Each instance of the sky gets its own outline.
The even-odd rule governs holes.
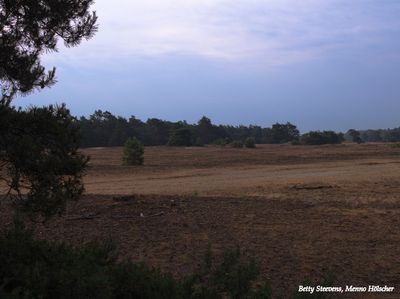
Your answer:
[[[248,125],[253,124],[269,126],[277,122],[293,122],[301,131],[316,130],[346,131],[350,128],[358,129],[400,127],[400,0],[173,0],[97,0],[93,7],[99,18],[99,30],[95,37],[74,48],[64,48],[60,42],[59,52],[45,54],[41,61],[48,67],[56,66],[58,83],[53,87],[16,100],[17,105],[38,105],[65,102],[74,115],[90,115],[97,109],[108,110],[114,114],[129,117],[133,115],[143,120],[154,117],[171,121],[184,120],[194,124],[205,114],[216,124]]]

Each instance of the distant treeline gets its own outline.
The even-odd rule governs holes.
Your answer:
[[[254,138],[255,143],[284,143],[299,139],[300,135],[299,131],[296,126],[290,123],[282,124],[275,124],[270,128],[263,128],[260,126],[244,126],[214,125],[208,117],[202,117],[197,124],[190,124],[185,121],[172,122],[155,118],[151,118],[144,122],[138,119],[133,116],[128,119],[114,115],[107,111],[96,110],[89,118],[81,117],[78,121],[81,134],[81,147],[118,146],[123,145],[128,138],[133,136],[140,140],[144,145],[184,145],[184,146],[209,144],[215,143],[220,144],[229,143],[236,140],[244,141],[248,137]]]
[[[255,125],[246,126],[216,125],[208,118],[204,116],[195,124],[190,124],[185,121],[172,122],[155,118],[151,118],[144,122],[134,117],[126,118],[115,116],[107,111],[96,110],[89,118],[80,117],[77,121],[81,134],[81,147],[90,147],[122,146],[129,137],[137,137],[145,146],[164,145],[185,146],[211,144],[225,145],[234,141],[244,141],[249,138],[253,139],[256,144],[278,144],[290,142],[294,144],[324,144],[328,143],[335,144],[347,140],[358,142],[371,141],[400,141],[400,129],[358,131],[350,130],[345,134],[328,131],[312,131],[301,135],[296,126],[288,122],[284,124],[277,123],[267,128]]]
[[[389,129],[367,130],[361,130],[360,133],[360,138],[365,142],[399,142],[400,140],[400,127],[398,128]]]

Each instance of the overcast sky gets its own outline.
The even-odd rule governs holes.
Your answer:
[[[58,53],[47,54],[43,59],[44,65],[57,67],[57,85],[17,101],[19,105],[65,102],[75,115],[89,115],[96,109],[108,110],[114,114],[128,117],[133,115],[144,120],[150,117],[195,122],[203,115],[210,117],[214,123],[237,124],[255,124],[269,126],[273,123],[291,121],[303,131],[314,129],[332,129],[337,130],[400,127],[400,1],[396,0],[201,0],[97,0],[94,7],[99,17],[99,31],[95,37],[75,48],[65,49],[61,47]]]

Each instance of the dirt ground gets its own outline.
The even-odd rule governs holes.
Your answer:
[[[260,146],[256,149],[238,149],[214,147],[173,148],[163,147],[150,147],[145,150],[145,166],[135,167],[121,166],[122,148],[103,148],[91,149],[84,151],[92,157],[91,166],[85,180],[87,192],[91,194],[150,194],[224,196],[253,196],[284,197],[293,195],[292,187],[298,184],[314,184],[341,187],[328,193],[338,199],[345,190],[360,199],[360,190],[376,182],[378,186],[385,180],[392,181],[399,178],[400,149],[394,149],[385,144],[372,144],[356,145],[349,144],[332,146],[308,146],[268,145]],[[385,199],[398,194],[384,186]],[[363,200],[370,200],[371,192],[365,192]]]
[[[192,272],[201,262],[209,243],[217,255],[224,249],[238,246],[248,254],[255,257],[261,263],[263,279],[270,279],[275,294],[287,297],[307,278],[319,282],[329,273],[337,276],[336,285],[343,286],[387,285],[396,287],[394,294],[345,294],[338,298],[400,298],[400,150],[385,144],[347,144],[334,146],[306,146],[272,145],[259,146],[255,149],[239,149],[212,147],[196,148],[178,148],[156,147],[145,148],[145,166],[122,166],[121,159],[122,148],[94,148],[83,151],[91,156],[91,163],[85,179],[87,193],[81,201],[69,207],[66,217],[53,220],[39,229],[41,236],[52,239],[61,238],[78,244],[98,237],[112,236],[123,256],[155,266],[180,276]]]

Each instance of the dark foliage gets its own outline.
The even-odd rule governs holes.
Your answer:
[[[189,124],[184,121],[175,122],[171,122],[153,118],[144,122],[134,117],[127,119],[121,117],[117,117],[106,111],[98,110],[88,118],[82,117],[78,121],[82,138],[81,147],[88,147],[111,146],[122,146],[127,138],[134,136],[140,140],[145,145],[164,145],[168,144],[176,146],[188,146],[192,145],[201,146],[205,144],[212,144],[225,145],[230,143],[234,140],[239,140],[243,142],[248,138],[252,138],[255,143],[283,143],[298,139],[299,133],[296,127],[290,123],[284,124],[276,124],[271,128],[263,128],[259,126],[240,126],[214,125],[208,117],[202,117],[197,124]]]
[[[82,116],[78,122],[81,128],[82,141],[81,145],[85,147],[108,146],[122,146],[127,138],[133,136],[137,137],[144,145],[166,145],[173,131],[183,127],[190,129],[192,137],[190,142],[194,145],[214,144],[223,146],[230,143],[234,140],[239,140],[243,142],[248,138],[253,138],[256,144],[280,144],[284,143],[301,144],[300,139],[300,134],[296,126],[290,123],[282,124],[276,123],[270,128],[264,128],[252,125],[246,126],[214,125],[209,118],[204,117],[196,124],[189,124],[183,121],[177,122],[171,122],[153,118],[144,122],[132,116],[129,120],[124,118],[114,116],[109,112],[103,112],[99,109],[88,119]],[[348,141],[361,142],[400,142],[400,128],[395,129],[355,131],[360,133],[359,138],[350,136],[351,129],[344,136]],[[333,131],[318,132],[320,131],[312,131],[305,135],[306,140],[315,139],[315,142],[332,143],[335,138],[334,135],[328,136]],[[341,139],[342,134],[333,132]]]
[[[334,131],[309,131],[311,132],[302,135],[300,140],[301,144],[310,145],[334,144],[339,144],[343,142],[344,140],[343,134],[339,133],[335,133]]]
[[[33,214],[39,213],[46,217],[63,212],[67,200],[76,200],[83,191],[82,173],[88,159],[78,153],[78,131],[75,121],[65,106],[33,107],[27,110],[17,109],[10,104],[14,96],[27,94],[37,88],[43,88],[55,84],[55,68],[46,73],[40,61],[41,55],[50,51],[57,51],[57,41],[61,38],[66,46],[75,46],[85,39],[92,37],[96,30],[96,14],[88,12],[93,0],[43,0],[39,1],[23,0],[0,0],[0,85],[1,90],[0,103],[0,179],[6,183],[9,188],[8,195],[21,200],[17,201],[27,211]]]
[[[244,143],[244,146],[247,148],[254,148],[256,147],[254,138],[253,137],[250,137],[246,138],[246,139]]]
[[[46,217],[63,212],[67,201],[77,199],[83,191],[82,174],[88,159],[77,151],[79,142],[78,137],[78,129],[74,120],[64,105],[39,108],[33,107],[27,110],[19,110],[0,104],[0,179],[8,185],[8,196],[15,200],[18,206],[31,213],[39,213]]]
[[[111,242],[92,242],[83,247],[78,248],[62,243],[51,243],[34,239],[32,233],[26,230],[20,224],[15,228],[2,235],[0,239],[0,261],[2,266],[0,270],[0,288],[5,298],[57,298],[61,299],[82,298],[178,298],[181,292],[179,284],[169,275],[165,275],[141,265],[117,262],[117,255]]]
[[[350,137],[350,141],[360,144],[361,143],[363,143],[363,141],[360,136],[360,132],[356,130],[352,129],[350,129],[345,135],[345,139],[347,135],[348,136]]]
[[[290,142],[294,140],[298,140],[300,135],[299,131],[296,126],[288,122],[288,123],[285,124],[281,124],[277,123],[273,125],[271,129],[268,133],[271,143],[279,144],[280,143],[285,143]]]
[[[232,141],[230,145],[232,146],[230,147],[237,148],[243,148],[243,142],[239,140],[235,140],[233,141]]]
[[[259,266],[251,259],[247,258],[238,250],[227,251],[223,256],[221,263],[216,264],[210,252],[205,263],[197,273],[185,279],[176,280],[172,276],[139,264],[118,261],[118,256],[111,242],[92,242],[79,248],[62,243],[54,243],[34,238],[32,232],[24,228],[21,224],[17,223],[14,228],[1,234],[0,241],[0,297],[17,299],[34,298],[49,299],[92,298],[117,299],[128,298],[147,299],[190,298],[194,299],[211,298],[221,299],[226,298],[271,298],[270,287],[266,284],[261,288],[253,288],[253,283],[259,275]]]
[[[190,146],[193,144],[192,139],[193,141],[193,136],[192,132],[190,128],[184,127],[177,129],[173,131],[172,132],[168,142],[169,147],[170,146]]]
[[[152,118],[147,120],[145,125],[146,131],[147,134],[144,134],[146,138],[148,141],[148,145],[152,145],[167,144],[167,143],[169,139],[169,134],[170,132],[175,126],[170,122],[163,121],[156,118]]]
[[[344,136],[347,141],[355,142],[359,143],[368,142],[400,142],[400,128],[394,128],[392,129],[388,129],[366,130],[356,130],[352,129],[348,130]]]
[[[93,0],[43,0],[39,1],[23,0],[0,0],[0,79],[3,102],[9,102],[15,93],[26,94],[36,88],[42,88],[53,85],[55,81],[55,68],[47,72],[41,64],[40,57],[43,53],[57,50],[57,42],[60,37],[66,46],[75,46],[83,39],[92,37],[96,30],[96,14],[88,12]]]
[[[188,279],[189,285],[191,285],[189,298],[230,298],[234,299],[257,298],[271,298],[272,293],[269,284],[265,283],[261,288],[254,288],[253,283],[260,274],[260,269],[258,265],[254,260],[243,255],[239,248],[232,250],[228,250],[223,253],[222,260],[219,264],[216,264],[212,253],[211,248],[209,248],[202,266],[199,272]]]
[[[142,165],[144,161],[144,148],[143,144],[134,137],[130,137],[125,143],[123,153],[123,162],[127,165]]]
[[[205,144],[209,144],[213,141],[218,137],[218,127],[214,126],[209,118],[203,116],[199,121],[196,128],[198,137],[200,138],[204,145]]]
[[[387,129],[372,130],[368,130],[360,131],[360,138],[365,142],[400,142],[400,126],[399,128]]]
[[[224,147],[225,146],[231,143],[233,141],[229,138],[227,137],[225,138],[218,139],[212,142],[214,143],[212,144]]]

